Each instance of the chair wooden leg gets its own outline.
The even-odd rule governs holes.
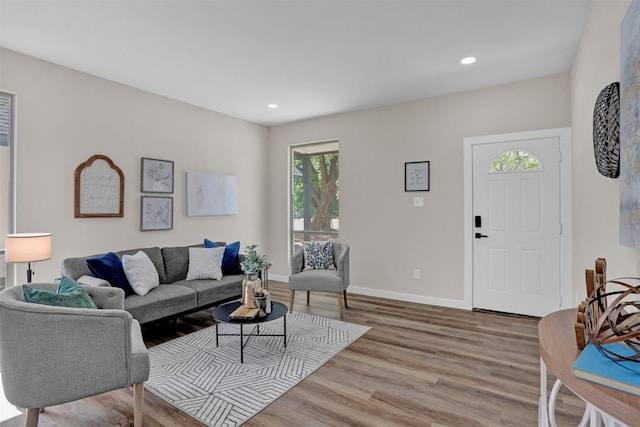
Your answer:
[[[343,308],[342,293],[338,292],[340,293],[337,293],[339,308],[340,319],[342,320],[343,318]]]
[[[24,418],[24,426],[27,427],[37,427],[39,415],[40,413],[40,408],[27,408],[26,411]]]
[[[143,382],[134,384],[134,427],[143,427],[143,419],[144,415],[143,410],[143,405],[144,391]]]
[[[293,308],[294,300],[295,290],[290,290],[290,298],[289,313],[291,313]]]
[[[343,293],[344,299],[344,304],[345,308],[350,308],[348,307],[347,298],[347,294],[346,289]]]
[[[309,305],[310,301],[310,291],[306,291],[306,304]]]

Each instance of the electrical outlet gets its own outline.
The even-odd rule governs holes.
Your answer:
[[[419,196],[415,196],[413,201],[414,207],[423,207],[424,205],[424,198]]]
[[[415,280],[419,280],[421,277],[421,271],[419,269],[415,269],[413,273],[414,278]]]

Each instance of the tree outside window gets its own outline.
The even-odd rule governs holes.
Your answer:
[[[294,243],[299,243],[303,241],[336,240],[339,232],[339,154],[338,150],[322,151],[336,146],[335,142],[327,146],[320,145],[296,147],[293,150],[292,180],[293,196],[292,203],[293,223],[292,232]]]

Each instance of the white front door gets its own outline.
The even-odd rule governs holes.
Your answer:
[[[539,139],[506,141],[472,146],[473,200],[473,308],[537,316],[542,316],[559,309],[561,305],[560,259],[561,212],[560,205],[560,147],[558,138],[543,138]]]

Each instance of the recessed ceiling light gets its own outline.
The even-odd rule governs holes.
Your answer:
[[[468,65],[472,64],[476,62],[476,57],[466,57],[462,59],[461,59],[460,63],[464,65]]]
[[[275,109],[278,108],[278,105],[273,103],[271,103],[266,106],[271,109]]]

